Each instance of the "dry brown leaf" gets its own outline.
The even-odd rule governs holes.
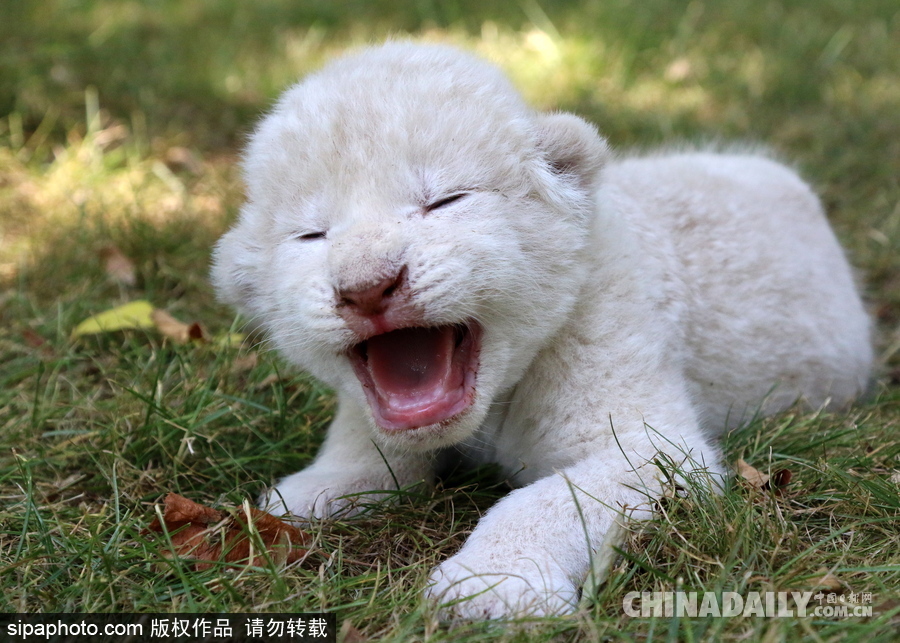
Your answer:
[[[780,489],[789,484],[792,478],[792,474],[790,470],[786,469],[781,469],[777,471],[770,476],[760,471],[742,459],[738,459],[737,464],[738,474],[750,484],[753,488],[765,491],[770,489],[774,489],[776,494],[780,495]]]
[[[189,339],[189,332],[190,326],[176,319],[166,311],[161,309],[154,309],[150,315],[153,322],[158,331],[166,337],[178,343],[186,343]]]
[[[776,488],[776,491],[788,485],[792,478],[792,472],[787,469],[780,469],[773,474],[771,480],[772,486]]]
[[[206,333],[202,326],[197,322],[193,322],[188,329],[188,336],[190,340],[205,342],[209,340]]]
[[[104,264],[104,269],[107,275],[113,280],[119,283],[129,286],[135,286],[137,281],[135,265],[120,249],[113,245],[109,245],[100,249],[99,253],[100,257]]]
[[[194,566],[197,571],[206,569],[218,562],[259,566],[264,565],[266,559],[262,552],[256,551],[248,534],[247,515],[242,507],[225,510],[217,510],[194,502],[175,493],[170,493],[165,497],[162,522],[157,516],[145,531],[158,533],[169,532],[175,556],[197,561]],[[271,557],[281,564],[290,564],[304,557],[308,551],[307,545],[312,539],[309,534],[271,515],[250,507],[250,520]]]
[[[829,572],[823,567],[816,572],[823,574],[816,578],[812,579],[812,587],[817,588],[822,588],[833,591],[843,590],[844,586],[839,579]]]
[[[150,316],[157,330],[164,336],[178,343],[184,344],[191,340],[207,342],[207,335],[199,323],[195,322],[191,324],[187,324],[175,318],[165,310],[161,309],[155,309],[151,312]]]
[[[759,489],[767,488],[769,477],[767,474],[763,473],[752,466],[742,459],[738,459],[737,464],[738,473],[741,477],[749,482],[754,488]]]

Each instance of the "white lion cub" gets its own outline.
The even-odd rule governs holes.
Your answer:
[[[846,404],[866,386],[872,362],[869,323],[846,260],[812,191],[792,170],[757,154],[675,153],[615,159],[595,128],[574,115],[532,111],[498,70],[473,56],[443,47],[394,42],[338,60],[286,92],[254,132],[243,162],[249,195],[237,223],[216,246],[213,277],[221,297],[260,322],[284,357],[335,388],[340,405],[319,455],[307,469],[281,480],[262,503],[271,513],[322,517],[346,505],[348,495],[430,480],[441,461],[498,462],[518,488],[490,509],[460,551],[435,569],[428,592],[457,617],[490,618],[571,612],[593,560],[614,536],[623,515],[646,515],[651,497],[665,490],[664,462],[684,475],[724,473],[713,436],[759,412],[777,412],[801,399],[813,406]]]

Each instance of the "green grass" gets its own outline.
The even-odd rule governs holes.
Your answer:
[[[456,2],[265,2],[48,0],[0,3],[0,610],[14,611],[334,611],[371,640],[595,640],[776,641],[897,640],[900,575],[900,484],[890,478],[900,470],[900,77],[900,15],[894,1],[800,0],[707,3],[653,0],[494,3]],[[667,499],[657,520],[634,527],[609,579],[575,616],[504,629],[495,624],[441,625],[420,593],[432,565],[455,551],[482,512],[504,493],[485,472],[430,491],[412,489],[358,519],[317,524],[313,554],[301,567],[192,570],[143,532],[161,496],[172,490],[207,504],[238,504],[312,459],[333,409],[329,393],[264,350],[251,371],[234,366],[250,350],[174,345],[155,334],[136,331],[70,340],[72,327],[89,315],[139,297],[217,332],[231,328],[234,314],[215,303],[206,277],[211,246],[233,218],[242,200],[236,153],[255,119],[284,87],[340,51],[395,34],[453,43],[487,55],[507,70],[532,104],[575,111],[593,120],[618,148],[713,140],[762,142],[793,163],[815,184],[848,251],[865,276],[867,295],[879,322],[882,365],[873,395],[843,415],[785,413],[728,436],[723,446],[729,463],[741,457],[761,469],[790,469],[794,478],[780,496],[735,484],[723,495]],[[629,619],[621,609],[628,591],[797,591],[811,587],[824,570],[832,572],[851,592],[872,592],[883,614],[872,619]],[[115,244],[137,264],[137,285],[123,287],[105,276],[98,252]]]

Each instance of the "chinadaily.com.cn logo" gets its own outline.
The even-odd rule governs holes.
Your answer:
[[[669,591],[665,592],[630,592],[625,595],[622,606],[625,614],[630,617],[770,617],[819,617],[829,618],[872,617],[873,594],[869,592],[842,594],[807,591],[801,592],[749,592],[742,594],[735,592],[700,592]]]

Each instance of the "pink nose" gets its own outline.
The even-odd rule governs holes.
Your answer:
[[[357,315],[368,317],[382,314],[390,307],[394,295],[405,282],[406,268],[404,267],[397,274],[379,280],[359,288],[337,290],[338,306],[347,308]]]

